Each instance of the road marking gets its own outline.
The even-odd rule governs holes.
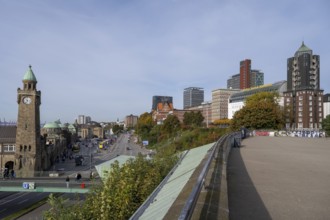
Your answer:
[[[26,201],[28,201],[28,199],[24,199],[26,200],[23,200],[17,204],[21,204],[25,202]]]
[[[0,205],[2,205],[8,203],[17,199],[18,198],[22,197],[28,193],[23,192],[25,193],[18,193],[21,195],[16,196],[13,198],[8,200],[2,201],[1,201]]]

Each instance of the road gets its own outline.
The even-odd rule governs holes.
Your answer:
[[[91,170],[95,171],[94,166],[109,160],[119,155],[126,155],[135,156],[141,153],[145,155],[150,151],[134,143],[131,139],[131,134],[126,133],[119,136],[116,141],[111,147],[106,150],[100,150],[97,145],[90,142],[81,143],[80,152],[76,153],[84,156],[84,162],[83,166],[75,166],[74,160],[68,160],[63,163],[57,163],[53,170],[64,169],[65,174],[62,176],[60,181],[63,181],[63,187],[65,185],[63,177],[67,175],[71,177],[69,178],[73,181],[77,172],[79,172],[83,175],[83,179],[87,180],[89,178],[89,174]],[[41,200],[48,197],[49,193],[16,193],[0,192],[0,219],[10,215]],[[42,219],[42,211],[49,209],[49,206],[46,204],[37,209],[25,215],[18,219]]]

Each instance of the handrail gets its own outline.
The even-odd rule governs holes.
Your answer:
[[[208,159],[202,170],[194,187],[189,197],[184,206],[178,219],[183,220],[190,219],[192,215],[202,187],[204,185],[205,177],[208,171],[213,157],[214,157],[216,150],[218,150],[219,146],[221,146],[228,135],[229,134],[227,134],[223,136],[214,144],[213,149],[211,153],[208,158]]]

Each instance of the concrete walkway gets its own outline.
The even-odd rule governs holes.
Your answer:
[[[330,213],[330,139],[303,138],[283,137],[254,137],[243,140],[241,148],[233,148],[228,163],[228,188],[230,219],[234,220],[239,219],[282,219],[329,219]]]

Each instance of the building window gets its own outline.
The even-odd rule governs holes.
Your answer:
[[[302,118],[299,118],[298,121],[301,122],[302,122]]]
[[[302,123],[298,123],[298,127],[299,129],[303,128],[303,124]]]
[[[319,112],[322,112],[322,108],[320,106],[319,108]]]
[[[318,97],[318,100],[321,101],[322,99],[322,97]]]
[[[312,101],[310,101],[309,103],[310,107],[312,105]]]
[[[310,105],[309,110],[310,111],[312,111],[312,107]]]
[[[322,104],[323,103],[319,102],[319,106],[322,106]]]
[[[322,117],[322,113],[319,113],[319,117]]]
[[[301,107],[299,107],[299,111],[303,111],[303,108]]]
[[[310,126],[308,127],[313,128],[313,123],[310,123]]]
[[[299,116],[302,117],[302,112],[299,112]]]
[[[313,115],[312,111],[311,113],[310,111],[309,116],[312,117]]]
[[[312,96],[309,96],[309,100],[312,100]]]
[[[313,118],[310,118],[310,122],[313,122]]]
[[[322,118],[319,118],[319,122],[321,123],[322,122]]]
[[[15,145],[13,144],[6,144],[8,145],[3,145],[3,151],[6,152],[15,152]]]
[[[299,96],[299,100],[303,100],[303,96]]]
[[[299,101],[299,106],[302,106],[303,105],[302,101]]]

